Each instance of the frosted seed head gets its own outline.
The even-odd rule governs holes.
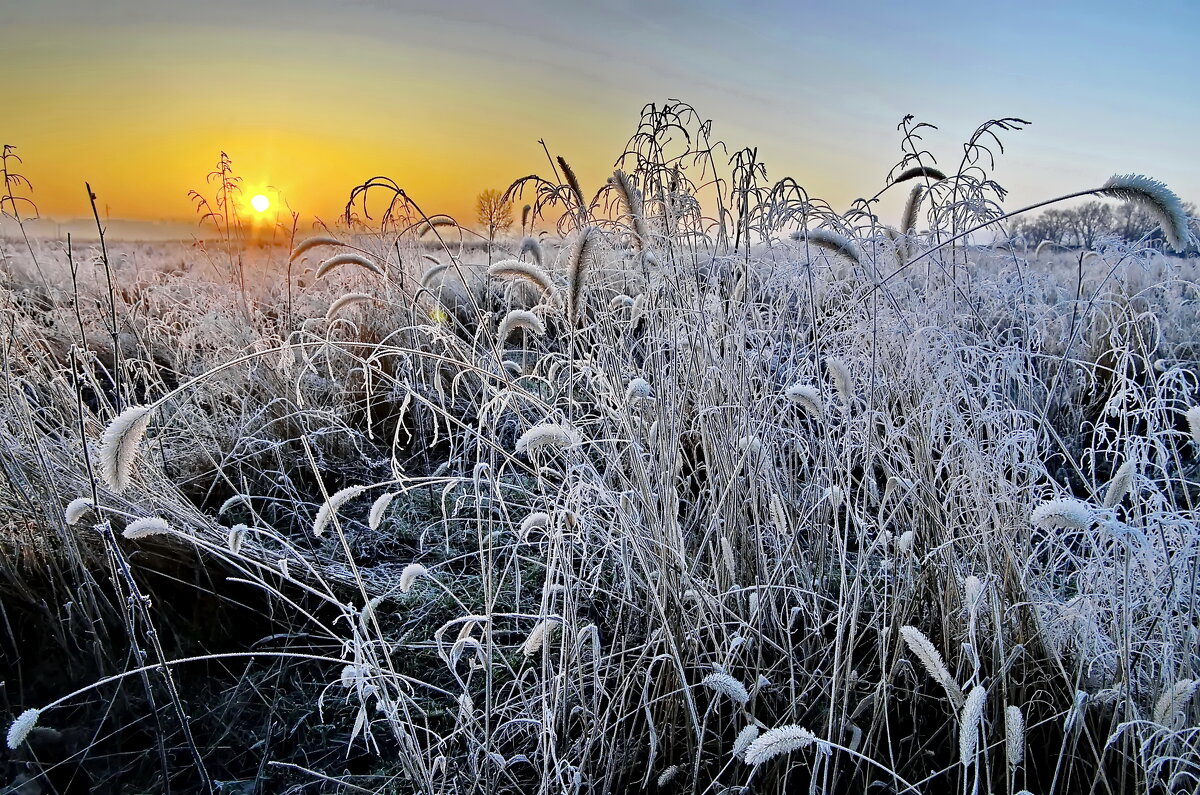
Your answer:
[[[1092,512],[1090,506],[1079,500],[1071,498],[1063,498],[1048,501],[1040,505],[1031,512],[1030,519],[1033,524],[1044,530],[1069,529],[1075,529],[1086,530],[1092,525]]]
[[[17,750],[35,727],[40,716],[40,710],[32,708],[24,711],[13,721],[7,734],[7,745],[10,750]]]
[[[515,449],[518,454],[533,454],[546,449],[564,449],[572,447],[580,443],[580,436],[573,428],[562,424],[546,423],[534,427],[525,432],[518,440]]]
[[[64,518],[67,525],[72,526],[76,524],[93,507],[92,500],[86,497],[80,497],[71,501],[67,506],[64,513]]]
[[[125,538],[133,540],[156,535],[171,534],[171,527],[165,520],[155,517],[138,518],[127,524],[122,534]]]
[[[409,593],[415,582],[422,577],[428,576],[428,569],[421,564],[413,562],[407,565],[400,575],[399,586],[402,593]]]
[[[1113,175],[1105,184],[1100,193],[1138,205],[1155,217],[1167,241],[1175,251],[1180,252],[1190,243],[1187,214],[1179,197],[1163,183],[1142,174]]]
[[[139,444],[149,426],[152,416],[150,407],[133,406],[126,409],[111,422],[101,437],[99,471],[101,477],[112,490],[119,493],[128,488],[133,467]]]
[[[744,685],[734,677],[724,672],[715,672],[705,677],[701,684],[728,698],[738,705],[744,705],[748,703],[750,697]]]

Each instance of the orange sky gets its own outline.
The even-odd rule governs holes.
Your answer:
[[[309,214],[329,216],[340,212],[351,186],[376,174],[389,174],[435,210],[463,211],[471,206],[474,194],[485,187],[506,187],[520,169],[545,168],[538,135],[570,141],[569,156],[597,167],[610,161],[630,122],[577,117],[553,120],[514,116],[512,105],[482,91],[468,73],[416,78],[418,53],[410,53],[412,64],[367,54],[349,64],[343,54],[368,49],[372,42],[291,32],[264,38],[254,33],[222,34],[228,57],[211,58],[216,33],[132,26],[97,37],[86,31],[57,29],[51,54],[36,31],[16,45],[18,59],[45,57],[45,64],[5,91],[10,106],[23,110],[1,127],[5,142],[16,143],[43,215],[76,216],[87,211],[83,182],[88,180],[115,216],[144,219],[191,217],[187,189],[206,190],[205,179],[222,149],[228,152],[248,194],[263,192]],[[381,83],[395,87],[382,93]]]
[[[1100,183],[1114,172],[1139,171],[1163,180],[1187,199],[1200,198],[1200,176],[1193,143],[1200,110],[1189,98],[1198,58],[1189,38],[1197,23],[1194,5],[1164,2],[1172,12],[1124,17],[1120,6],[1093,1],[1048,9],[1032,0],[1015,0],[1003,15],[983,15],[948,2],[926,24],[905,10],[874,0],[855,11],[768,0],[738,4],[707,0],[644,4],[611,0],[584,5],[522,0],[501,4],[465,0],[432,6],[407,0],[316,0],[184,3],[173,0],[8,0],[0,41],[5,71],[0,143],[16,144],[43,215],[66,218],[89,214],[82,183],[89,180],[112,218],[195,220],[187,189],[200,188],[224,148],[251,195],[272,186],[297,211],[330,219],[340,213],[350,188],[374,174],[392,176],[427,210],[469,217],[475,194],[531,172],[549,172],[539,137],[575,166],[586,186],[599,186],[632,131],[642,104],[677,96],[695,105],[732,149],[757,145],[773,180],[788,174],[838,208],[877,189],[900,153],[896,124],[906,112],[942,126],[926,141],[951,169],[970,131],[987,118],[1019,114],[1035,124],[1011,138],[997,175],[1018,204]],[[1094,41],[1118,33],[1128,48],[1154,47],[1155,58],[1118,58]],[[1067,30],[1079,40],[1046,37]]]

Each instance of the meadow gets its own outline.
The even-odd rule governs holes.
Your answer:
[[[1200,792],[1200,379],[1198,260],[1179,256],[1195,228],[1170,190],[1147,176],[1119,176],[1075,195],[1140,207],[1156,221],[1153,235],[1134,241],[1102,236],[1086,251],[1010,236],[1003,189],[990,176],[995,144],[1024,126],[1018,118],[985,122],[955,159],[934,163],[911,117],[900,128],[902,158],[873,196],[839,212],[787,178],[771,182],[754,149],[728,151],[687,104],[647,105],[608,183],[583,186],[562,157],[509,188],[521,228],[488,241],[468,220],[428,214],[397,183],[377,178],[352,190],[342,224],[280,232],[274,245],[247,241],[232,203],[211,205],[215,235],[187,244],[5,239],[0,467],[0,677],[8,728],[5,783],[13,792],[428,793],[931,793],[1060,795]],[[904,199],[898,218],[879,214],[887,197]]]

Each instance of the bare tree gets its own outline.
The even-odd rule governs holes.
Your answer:
[[[503,192],[495,189],[488,189],[481,192],[477,198],[477,217],[480,224],[486,231],[490,243],[494,241],[495,236],[499,233],[507,231],[513,225],[513,205],[511,200],[505,200]]]
[[[1100,236],[1111,232],[1113,227],[1112,206],[1096,201],[1092,201],[1069,210],[1065,211],[1067,227],[1075,239],[1076,243],[1086,249],[1092,249]]]

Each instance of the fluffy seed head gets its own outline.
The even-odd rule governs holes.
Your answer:
[[[579,231],[571,257],[569,273],[570,279],[568,302],[568,314],[573,322],[577,322],[579,318],[580,303],[586,270],[594,257],[594,252],[599,234],[595,227],[585,227]]]
[[[986,702],[986,689],[981,685],[976,685],[966,697],[961,713],[959,742],[960,748],[960,762],[964,767],[970,765],[974,760],[978,744],[979,728],[983,719],[983,714]]]
[[[520,535],[522,539],[526,539],[533,530],[545,528],[549,525],[550,519],[549,513],[541,512],[534,512],[525,518],[520,525]]]
[[[953,704],[957,708],[963,706],[964,698],[961,689],[948,670],[941,655],[931,641],[917,628],[910,626],[902,626],[899,632],[909,648],[922,664],[931,677],[942,685]]]
[[[1103,505],[1106,509],[1110,509],[1121,503],[1130,491],[1137,473],[1136,468],[1137,461],[1128,460],[1119,467],[1113,477],[1105,494]]]
[[[828,501],[831,506],[835,509],[840,508],[844,501],[845,495],[844,489],[837,485],[831,485],[823,491],[822,498]]]
[[[413,562],[407,565],[400,575],[399,586],[401,592],[408,594],[416,580],[422,577],[428,576],[428,571],[426,567],[421,564]]]
[[[1006,743],[1006,758],[1010,770],[1014,770],[1022,764],[1024,758],[1025,744],[1025,731],[1024,718],[1020,708],[1014,705],[1010,705],[1006,708],[1005,717]]]
[[[1113,175],[1104,185],[1100,192],[1105,195],[1138,205],[1153,215],[1158,223],[1168,243],[1178,252],[1182,251],[1189,243],[1188,218],[1179,197],[1162,183],[1142,174]]]
[[[735,739],[732,750],[732,754],[735,758],[742,759],[745,752],[752,742],[758,738],[760,731],[757,725],[751,724],[743,728],[739,733]]]
[[[442,274],[447,271],[450,265],[442,263],[438,263],[428,269],[422,276],[420,282],[421,288],[427,288]]]
[[[369,512],[368,527],[372,530],[377,530],[381,523],[384,515],[391,503],[393,499],[397,496],[398,492],[386,492],[375,499]]]
[[[373,296],[363,293],[351,292],[343,295],[330,304],[325,316],[326,321],[331,320],[337,316],[343,311],[353,306],[363,303],[369,303],[377,300]]]
[[[895,184],[918,178],[925,178],[932,182],[941,181],[946,179],[946,175],[938,169],[932,167],[922,166],[914,166],[904,171],[893,180],[891,184]]]
[[[313,530],[314,536],[319,537],[323,535],[339,508],[350,500],[365,492],[365,486],[351,486],[339,490],[329,497],[328,501],[321,506],[314,521]]]
[[[847,365],[839,358],[831,356],[825,359],[825,367],[834,384],[835,388],[844,404],[849,405],[854,392],[854,384]]]
[[[438,227],[458,226],[457,222],[451,217],[447,215],[435,215],[420,223],[415,229],[415,233],[418,238],[423,237]]]
[[[128,487],[135,457],[141,440],[150,424],[151,416],[151,408],[142,406],[133,406],[126,409],[113,420],[101,437],[99,470],[101,477],[113,491],[120,493]]]
[[[798,406],[815,419],[820,419],[823,415],[823,404],[818,390],[814,387],[799,382],[788,387],[785,392],[787,399]]]
[[[248,508],[250,505],[250,501],[248,496],[243,494],[235,494],[223,502],[218,511],[218,516],[222,516],[236,505],[245,504]]]
[[[904,554],[910,554],[914,548],[915,542],[915,531],[909,530],[901,534],[897,542],[897,550]]]
[[[1197,446],[1197,454],[1200,455],[1200,406],[1193,406],[1186,410],[1185,417],[1193,443]]]
[[[64,518],[67,525],[72,526],[76,524],[93,507],[92,500],[86,497],[78,497],[71,501],[67,506],[64,512]]]
[[[636,401],[650,398],[652,393],[651,385],[642,377],[638,377],[631,380],[627,387],[625,394],[625,399],[627,403],[632,403]]]
[[[911,235],[915,232],[921,203],[925,190],[924,185],[918,185],[913,187],[905,206],[901,221],[900,232],[906,235]]]
[[[383,269],[374,261],[358,253],[347,252],[347,253],[338,254],[326,260],[320,265],[315,274],[316,278],[323,278],[336,269],[344,265],[353,265],[380,276],[384,275]]]
[[[133,540],[158,535],[171,534],[171,528],[165,520],[155,517],[148,517],[135,520],[127,524],[122,534],[125,538]]]
[[[547,272],[537,264],[515,260],[502,260],[489,267],[487,272],[489,276],[497,278],[512,278],[524,280],[534,285],[548,295],[553,295],[555,291],[552,280]]]
[[[798,230],[791,233],[789,237],[798,242],[807,241],[809,245],[819,247],[839,254],[856,263],[861,263],[862,255],[858,246],[849,237],[837,232],[822,228],[804,231]]]
[[[658,788],[662,788],[668,785],[676,777],[680,770],[680,767],[677,763],[666,768],[658,777],[656,783]]]
[[[293,261],[308,251],[314,248],[326,246],[338,246],[343,245],[340,241],[335,238],[326,236],[314,236],[306,239],[297,244],[290,255],[289,261]]]
[[[515,453],[529,455],[548,448],[568,448],[580,443],[579,435],[573,428],[562,424],[546,423],[534,427],[525,432],[516,442]]]
[[[515,309],[508,312],[499,325],[497,335],[497,344],[503,346],[514,332],[519,329],[523,329],[530,334],[541,336],[547,332],[541,319],[531,311],[520,309]]]
[[[798,725],[788,725],[769,730],[750,743],[745,752],[744,760],[747,764],[758,766],[774,758],[805,748],[819,742],[818,738],[810,731]]]
[[[624,171],[617,169],[610,181],[616,189],[625,214],[629,216],[633,224],[639,247],[644,247],[648,241],[648,233],[644,216],[642,195]]]
[[[985,586],[978,576],[970,575],[964,581],[964,602],[968,608],[973,612],[978,609],[983,599],[985,590]]]
[[[1092,520],[1090,507],[1084,502],[1070,498],[1063,498],[1045,502],[1032,511],[1030,517],[1032,523],[1044,530],[1067,529],[1088,529],[1091,525]]]
[[[10,750],[17,750],[35,727],[40,716],[40,710],[31,708],[22,712],[12,723],[7,734],[7,745]]]
[[[746,705],[749,700],[749,695],[744,685],[734,677],[724,672],[715,672],[705,677],[701,684],[724,696],[739,705]]]
[[[539,653],[546,641],[549,633],[553,630],[557,622],[551,621],[547,619],[543,619],[538,622],[528,636],[522,647],[522,651],[525,657],[530,657]]]
[[[581,185],[575,173],[567,161],[561,155],[556,158],[565,179],[577,203],[581,218],[585,215],[588,209],[588,204],[584,197]]]
[[[1200,684],[1200,680],[1190,679],[1184,679],[1177,682],[1163,693],[1157,701],[1153,711],[1153,719],[1155,723],[1174,730]]]
[[[533,262],[540,267],[544,267],[544,250],[540,242],[535,237],[527,236],[522,239],[520,247],[520,254],[522,257],[528,254]]]
[[[239,554],[243,544],[246,535],[250,528],[244,524],[235,524],[229,531],[227,541],[227,545],[231,553],[235,555]]]

